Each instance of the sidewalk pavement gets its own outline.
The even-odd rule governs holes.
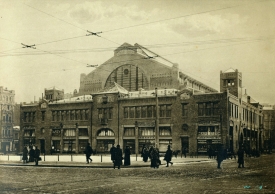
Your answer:
[[[112,168],[113,164],[111,160],[109,161],[111,162],[94,162],[87,164],[84,157],[82,162],[78,161],[43,161],[43,156],[41,162],[40,160],[38,166],[41,167],[64,167],[85,168]],[[202,163],[205,162],[216,162],[216,160],[214,159],[208,159],[207,157],[189,158],[191,157],[183,158],[179,157],[175,158],[176,157],[172,158],[172,161],[175,165],[180,164]],[[137,162],[135,157],[131,157],[131,164],[130,166],[126,166],[122,165],[121,168],[133,168],[146,167],[150,167],[150,160],[147,161],[149,162],[143,162],[139,158]],[[35,166],[35,162],[26,163],[21,162],[23,161],[6,161],[0,160],[0,166]],[[162,165],[166,165],[166,162],[162,159],[164,158],[160,158],[161,160]]]

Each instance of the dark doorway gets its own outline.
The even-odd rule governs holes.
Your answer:
[[[44,139],[40,139],[40,149],[41,153],[45,153],[45,140]]]
[[[187,154],[188,152],[189,154],[189,137],[183,137],[181,138],[182,146],[182,152],[185,148]]]

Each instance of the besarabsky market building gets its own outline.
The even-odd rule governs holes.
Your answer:
[[[20,129],[20,147],[35,145],[39,147],[42,153],[48,154],[53,153],[83,153],[88,141],[98,153],[105,153],[109,151],[112,144],[120,144],[122,148],[130,146],[132,153],[140,153],[142,146],[157,146],[161,152],[167,150],[167,145],[171,145],[173,150],[181,150],[185,147],[191,153],[206,154],[209,147],[215,149],[222,144],[224,148],[235,151],[242,145],[259,150],[263,146],[262,123],[262,106],[242,90],[242,73],[234,69],[229,69],[225,71],[220,71],[220,92],[193,78],[180,71],[178,64],[173,63],[138,44],[132,45],[125,43],[114,51],[114,56],[88,74],[81,74],[79,91],[74,93],[74,97],[64,98],[64,91],[56,88],[45,89],[45,96],[37,102],[21,104],[20,113],[21,120]]]

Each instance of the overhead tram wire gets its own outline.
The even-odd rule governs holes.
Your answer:
[[[217,44],[221,44],[233,42],[246,42],[256,40],[271,40],[264,37],[261,37],[257,38],[242,38],[222,39],[218,39],[202,41],[194,41],[175,43],[157,44],[145,45],[141,45],[147,48],[155,48],[174,47],[188,46],[195,45],[193,46],[202,45]],[[51,53],[56,54],[65,54],[75,52],[73,53],[97,52],[103,52],[112,51],[118,47],[106,47],[104,48],[82,49],[62,50],[55,50],[51,51]],[[44,53],[45,52],[34,52],[30,53],[15,53],[3,55],[0,55],[0,57],[11,56],[33,55],[40,55]],[[42,45],[40,44],[35,44],[38,45]],[[128,48],[127,46],[124,48]]]
[[[178,54],[182,54],[190,52],[195,52],[203,50],[207,50],[205,49],[198,49],[191,51],[187,51],[178,53],[174,53],[163,55],[160,56],[166,56]],[[112,64],[124,62],[128,62],[142,60],[148,60],[144,58],[141,59],[138,59],[122,61],[117,62],[105,63],[106,64]],[[218,84],[216,83],[211,81],[197,76],[198,75],[193,74],[189,72],[186,73],[189,74],[193,77],[198,77],[199,79],[203,79],[207,81],[216,85]],[[73,69],[64,69],[57,71],[51,71],[53,72],[57,72],[73,70],[76,68],[71,68]],[[100,65],[98,68],[104,71],[111,72],[113,71],[111,71],[101,67]],[[233,46],[243,44],[245,43],[238,43],[240,44],[236,44],[226,45],[229,46]],[[222,47],[226,47],[224,46],[219,46],[221,47],[216,47],[206,48],[209,49],[214,49]],[[67,58],[67,59],[75,61],[77,60],[75,60]],[[52,73],[50,72],[43,72],[46,73]],[[263,40],[258,40],[258,42],[261,41]],[[77,62],[83,63],[79,61],[78,61]],[[249,42],[249,43],[253,43],[251,42],[253,41]],[[47,52],[49,51],[45,51],[43,52]],[[22,76],[26,76],[28,75],[24,75]],[[63,58],[65,58],[64,56]]]
[[[206,13],[213,12],[226,9],[230,9],[231,8],[241,6],[246,4],[240,4],[242,5],[231,6],[218,9],[205,11],[204,12],[200,12],[192,14],[184,15],[185,16],[180,16],[172,18],[162,19],[164,20],[158,20],[156,21],[139,24],[126,27],[118,28],[105,31],[103,32],[105,33],[119,30],[136,27],[138,26],[147,25],[154,23],[171,20],[187,17],[191,16],[198,15]],[[27,4],[23,3],[24,5],[36,10],[47,15],[59,20],[75,27],[84,31],[86,31],[86,30],[65,20],[58,18],[46,12],[36,8]],[[71,38],[54,41],[53,41],[46,43],[42,43],[45,44],[52,43],[60,41],[72,39],[78,37],[73,37]],[[104,38],[105,39],[116,44],[119,44],[115,42],[108,39]],[[256,2],[254,3],[264,2],[262,1],[267,1],[269,0],[265,0]],[[99,33],[103,33],[102,31]]]
[[[82,30],[86,31],[86,30],[78,26],[64,20],[56,17],[39,9],[38,9],[27,4],[23,3],[25,5],[40,12],[52,17],[56,19],[66,23],[75,27]]]

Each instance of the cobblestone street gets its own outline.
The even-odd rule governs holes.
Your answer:
[[[31,166],[0,166],[1,184],[0,182],[1,193],[275,193],[275,187],[274,164],[275,155],[264,155],[259,158],[245,158],[245,168],[237,168],[236,160],[225,160],[222,165],[223,169],[217,169],[215,161],[203,163],[189,163],[191,164],[176,163],[167,169],[164,164],[158,169],[153,169],[149,167],[133,168],[112,169],[110,164],[110,169],[102,168],[83,168],[73,167],[67,168]]]

